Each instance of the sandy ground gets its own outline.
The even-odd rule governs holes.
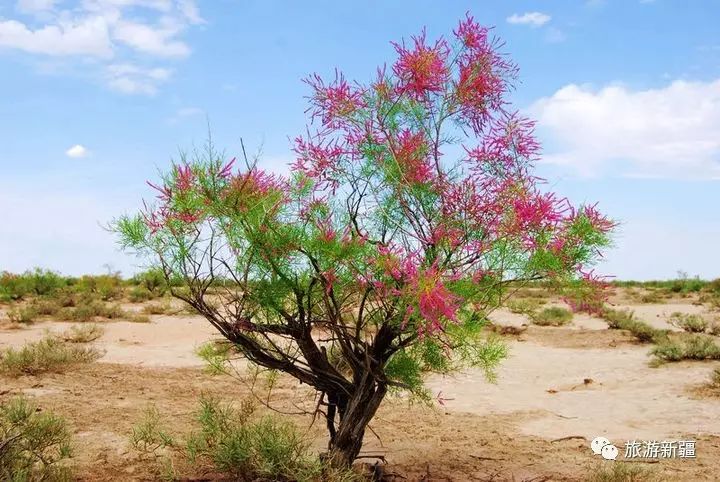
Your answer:
[[[388,400],[371,426],[378,437],[368,433],[364,453],[385,455],[390,470],[409,480],[582,480],[597,464],[605,463],[589,450],[589,440],[602,434],[622,449],[626,440],[697,439],[697,459],[664,460],[650,465],[665,480],[720,480],[720,468],[713,462],[720,457],[720,399],[696,396],[693,390],[707,381],[710,371],[720,363],[679,363],[650,368],[647,345],[636,344],[626,333],[608,329],[603,320],[578,314],[570,326],[560,328],[531,326],[519,336],[507,337],[511,355],[500,367],[496,384],[487,382],[481,372],[471,370],[451,377],[431,376],[426,383],[434,393],[441,393],[446,405],[432,408],[409,404],[399,399]],[[201,393],[237,400],[248,394],[247,386],[227,376],[208,376],[194,350],[201,344],[216,336],[210,324],[195,316],[152,316],[152,323],[104,322],[105,334],[94,344],[106,352],[99,362],[77,368],[68,373],[11,378],[0,375],[0,400],[21,392],[34,397],[41,406],[65,415],[71,421],[77,444],[75,463],[81,480],[152,480],[153,467],[129,448],[128,435],[148,403],[154,403],[179,431],[186,429]],[[633,309],[639,318],[665,329],[671,312],[701,313],[705,308],[684,301],[659,305],[616,305]],[[46,322],[19,329],[0,329],[0,347],[15,346],[41,338],[46,330],[64,331],[71,323]],[[291,380],[283,378],[273,397],[278,405],[290,408],[311,401],[311,394]],[[492,316],[494,323],[519,326],[530,322],[523,316],[497,309]],[[319,422],[309,430],[319,450],[327,442]],[[309,418],[296,416],[299,427],[309,427]]]

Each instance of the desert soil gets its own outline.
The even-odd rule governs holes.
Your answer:
[[[649,346],[638,344],[626,333],[608,329],[604,320],[577,314],[571,325],[561,328],[530,326],[521,334],[506,337],[511,354],[499,369],[496,383],[488,382],[481,371],[469,370],[451,377],[431,376],[426,385],[445,402],[431,407],[409,403],[401,398],[389,399],[372,424],[362,453],[371,456],[382,455],[387,461],[387,471],[398,475],[397,480],[504,481],[582,480],[600,464],[612,464],[592,454],[588,444],[595,436],[605,436],[619,447],[622,460],[626,440],[697,440],[697,456],[693,459],[661,459],[651,463],[632,461],[652,468],[664,480],[720,480],[720,399],[697,395],[718,362],[683,362],[650,368]],[[105,334],[93,344],[106,352],[99,361],[64,373],[14,378],[0,375],[0,401],[21,393],[33,398],[40,407],[64,415],[72,425],[76,446],[73,462],[80,480],[152,480],[157,477],[155,464],[134,452],[128,443],[131,430],[149,404],[154,404],[177,432],[188,431],[201,393],[229,400],[241,400],[249,394],[247,383],[225,375],[211,376],[195,353],[197,346],[216,337],[211,326],[198,316],[153,316],[151,323],[104,322]],[[671,312],[702,313],[704,308],[679,299],[667,304],[635,304],[618,298],[616,306],[632,308],[639,317],[657,327],[672,328],[666,323]],[[46,330],[63,331],[72,323],[42,322],[20,329],[0,329],[0,347],[15,346],[41,338]],[[312,394],[289,379],[282,378],[273,393],[274,405],[289,410],[312,403]],[[319,420],[311,428],[308,416],[293,415],[298,426],[308,430],[319,451],[327,441]],[[495,324],[520,326],[529,323],[525,317],[500,309],[491,315]]]

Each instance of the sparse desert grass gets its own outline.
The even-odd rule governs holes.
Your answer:
[[[358,480],[358,476],[349,471],[333,471],[327,467],[324,471],[320,460],[310,452],[310,443],[293,424],[276,416],[254,417],[255,405],[249,400],[243,401],[238,408],[211,398],[202,398],[196,420],[200,429],[192,433],[183,444],[162,424],[162,417],[155,407],[147,408],[143,418],[132,430],[131,443],[135,449],[163,461],[166,476],[183,477],[181,472],[201,466],[214,466],[218,471],[241,480],[288,480],[301,481],[324,480],[338,482]]]
[[[534,298],[521,298],[519,299],[511,299],[507,301],[506,306],[511,313],[529,315],[535,312],[545,301],[540,299]]]
[[[690,314],[678,312],[673,312],[669,320],[669,323],[689,333],[703,333],[709,328],[709,324],[701,315]]]
[[[642,293],[638,299],[641,303],[650,304],[661,304],[666,302],[661,292],[653,290]]]
[[[715,368],[711,374],[710,379],[710,385],[714,388],[720,389],[720,367],[716,368]]]
[[[657,343],[663,340],[667,337],[667,331],[654,328],[648,324],[640,320],[636,319],[633,312],[628,310],[623,310],[605,309],[601,316],[607,321],[608,325],[611,329],[621,329],[629,331],[637,340],[646,343]]]
[[[720,320],[716,319],[714,321],[710,323],[708,329],[708,333],[714,336],[720,336]]]
[[[39,314],[33,306],[28,305],[26,306],[18,306],[10,308],[7,312],[7,316],[10,321],[14,323],[18,323],[25,324],[33,323],[37,318]]]
[[[716,360],[720,359],[720,345],[718,345],[713,337],[707,335],[694,333],[681,333],[668,338],[655,346],[650,353],[656,357],[660,362],[674,362],[684,360]]]
[[[160,413],[155,405],[150,405],[145,411],[142,420],[132,428],[130,440],[132,446],[141,453],[151,453],[156,455],[158,451],[175,445],[173,438],[166,430],[162,422]]]
[[[155,315],[170,314],[174,311],[171,306],[167,301],[162,303],[151,303],[147,305],[142,308],[142,313],[151,315]]]
[[[150,317],[147,315],[143,313],[127,313],[125,317],[126,320],[135,323],[150,323],[151,321]]]
[[[215,375],[225,373],[225,368],[229,359],[229,356],[232,351],[232,346],[230,343],[219,341],[208,341],[197,348],[195,352],[200,358],[206,362],[205,370],[212,375]]]
[[[542,326],[561,326],[567,324],[572,320],[573,316],[572,312],[570,310],[560,307],[553,306],[554,307],[545,308],[539,312],[531,316],[533,323]]]
[[[16,397],[0,405],[0,480],[16,482],[27,481],[43,481],[56,482],[72,480],[72,475],[68,467],[63,465],[64,460],[71,456],[71,444],[70,432],[64,419],[48,411],[41,411],[23,397]]]
[[[128,300],[134,303],[139,303],[153,299],[153,294],[143,286],[136,286],[132,287],[128,293]]]
[[[661,481],[653,469],[639,465],[615,461],[610,463],[601,463],[594,467],[586,479],[587,482],[650,482]]]
[[[35,375],[46,372],[62,372],[75,365],[83,363],[88,363],[96,360],[102,355],[99,351],[90,347],[83,347],[63,341],[54,336],[47,336],[39,341],[30,343],[16,349],[12,347],[0,350],[0,371],[10,376]]]
[[[104,332],[104,328],[96,324],[83,324],[73,326],[61,334],[60,337],[63,341],[71,343],[88,343],[96,340],[102,336]]]

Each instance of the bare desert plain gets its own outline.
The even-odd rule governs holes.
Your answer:
[[[491,314],[491,329],[504,339],[510,352],[500,366],[495,383],[488,382],[481,370],[468,370],[452,376],[430,375],[425,384],[443,403],[412,403],[401,397],[389,397],[370,426],[361,455],[370,463],[382,455],[386,480],[447,481],[585,481],[616,463],[642,467],[649,480],[710,481],[720,479],[720,390],[709,382],[713,371],[720,366],[720,361],[682,361],[655,365],[650,354],[653,344],[641,342],[627,330],[611,329],[603,318],[576,313],[570,322],[561,326],[540,326],[516,309],[501,308]],[[249,397],[249,378],[210,373],[197,351],[200,346],[219,337],[205,319],[184,311],[175,301],[165,300],[165,314],[149,315],[149,322],[97,319],[93,322],[102,327],[102,336],[89,343],[103,354],[97,361],[76,365],[59,373],[0,374],[0,402],[22,394],[44,411],[49,410],[67,418],[73,439],[73,456],[69,462],[78,480],[157,480],[163,476],[157,459],[135,451],[130,442],[131,432],[149,406],[156,406],[162,421],[176,433],[189,432],[201,395],[235,402]],[[637,318],[658,329],[681,330],[669,320],[677,312],[697,315],[716,321],[719,314],[693,294],[647,299],[642,289],[615,288],[608,303],[614,310],[631,309]],[[327,443],[323,424],[307,415],[293,415],[301,407],[313,409],[313,393],[290,378],[281,376],[271,393],[273,407],[286,411],[300,430],[313,440],[313,447],[320,453]],[[696,440],[695,458],[624,459],[624,444],[630,440]],[[0,348],[17,347],[83,323],[58,321],[47,317],[29,324],[4,323],[0,331]],[[590,440],[603,435],[620,449],[617,461],[607,461],[591,452]],[[226,480],[210,467],[194,466],[179,475],[181,480]],[[543,306],[562,306],[563,302],[550,294],[525,292]],[[159,302],[129,303],[126,299],[121,307],[130,313]],[[5,303],[0,320],[11,309]]]

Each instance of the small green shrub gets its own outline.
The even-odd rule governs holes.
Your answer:
[[[0,275],[0,301],[10,301],[19,300],[31,292],[32,288],[30,280],[25,276],[13,274],[8,272],[2,272]]]
[[[654,482],[660,480],[652,469],[632,464],[617,461],[610,463],[599,463],[586,478],[586,482]]]
[[[680,328],[689,333],[703,333],[709,328],[709,324],[705,319],[698,315],[677,312],[673,312],[669,320],[669,323],[674,326]]]
[[[531,315],[540,307],[543,301],[535,298],[523,298],[519,299],[511,299],[507,301],[506,306],[511,313],[518,314]]]
[[[532,316],[533,323],[542,326],[561,326],[567,324],[572,320],[573,316],[572,312],[565,308],[552,306],[544,309]]]
[[[166,293],[168,286],[163,270],[159,268],[153,268],[136,275],[130,281],[149,295],[148,299],[156,298],[162,296]]]
[[[84,298],[78,302],[75,307],[67,308],[60,311],[59,315],[63,320],[83,322],[94,321],[97,317],[109,319],[120,319],[129,316],[125,311],[121,309],[119,305],[110,305],[98,300]]]
[[[629,310],[625,310],[605,309],[602,313],[602,317],[608,324],[609,328],[614,329],[624,329],[624,326],[627,326],[630,322],[635,321],[634,312]]]
[[[131,322],[138,323],[150,323],[151,321],[150,317],[148,315],[140,313],[130,313],[125,316],[126,320]]]
[[[71,481],[72,474],[67,466],[61,464],[71,456],[71,442],[70,433],[64,419],[48,411],[40,411],[23,397],[18,397],[0,405],[0,480],[16,482],[35,481]]]
[[[61,336],[61,340],[71,343],[88,343],[96,340],[102,336],[105,330],[100,326],[96,324],[84,324],[82,325],[76,325],[65,331]]]
[[[205,343],[196,349],[196,355],[206,362],[205,370],[212,375],[216,375],[224,373],[232,350],[232,345],[226,342],[210,341]]]
[[[38,315],[45,316],[53,316],[58,314],[62,307],[58,300],[53,299],[49,298],[42,298],[34,300],[33,301],[30,306],[34,308]]]
[[[684,333],[667,339],[654,347],[650,353],[656,357],[661,361],[668,362],[673,362],[683,360],[715,360],[720,359],[720,346],[716,344],[714,339],[710,336],[699,334],[688,334]]]
[[[122,280],[118,273],[113,274],[97,275],[98,276],[88,275],[83,276],[79,281],[76,288],[78,292],[83,292],[92,294],[98,296],[101,300],[106,301],[118,299],[123,296],[123,291]]]
[[[607,321],[609,328],[614,329],[621,329],[629,331],[637,340],[646,343],[657,343],[663,340],[667,337],[667,331],[654,328],[648,324],[635,318],[634,313],[628,310],[621,310],[605,309],[602,314],[603,319]]]
[[[16,349],[12,347],[0,350],[0,371],[11,376],[19,376],[25,374],[34,375],[46,372],[62,372],[76,364],[93,362],[102,355],[93,348],[76,346],[65,342],[53,336],[48,336],[41,340]]]
[[[648,304],[660,304],[665,302],[665,301],[660,292],[652,290],[654,291],[649,291],[641,295],[639,299],[640,302]]]
[[[172,309],[169,303],[150,303],[142,308],[142,312],[145,314],[154,315],[160,315],[172,312]]]
[[[132,428],[131,439],[131,443],[134,448],[142,453],[158,455],[158,451],[175,445],[172,437],[164,428],[160,419],[160,414],[156,406],[152,405],[147,408],[141,421]]]
[[[14,323],[18,323],[27,324],[34,322],[38,316],[38,313],[34,306],[28,305],[29,306],[16,307],[11,309],[7,311],[7,315],[10,321]]]
[[[716,320],[710,324],[708,328],[708,333],[714,336],[720,336],[720,320]]]
[[[720,367],[716,368],[715,368],[711,374],[710,381],[711,386],[715,388],[720,388]]]
[[[188,447],[193,458],[203,457],[212,461],[217,468],[223,472],[237,476],[251,473],[274,480],[301,480],[321,475],[319,461],[313,459],[309,453],[309,444],[299,433],[293,424],[269,416],[263,417],[256,421],[251,420],[254,407],[247,401],[237,410],[214,399],[205,398],[201,400],[201,409],[198,417],[201,427],[201,432],[190,439]]]
[[[274,416],[254,417],[255,405],[248,398],[237,407],[209,398],[202,398],[197,416],[199,430],[190,435],[184,444],[177,441],[163,426],[160,415],[155,407],[150,407],[145,413],[142,420],[134,427],[131,436],[131,443],[140,452],[162,458],[164,466],[172,468],[168,472],[177,477],[176,467],[183,464],[192,468],[211,463],[217,470],[237,480],[310,481],[324,480],[331,482],[351,482],[359,479],[352,471],[324,467],[319,459],[310,453],[310,444],[293,425]],[[173,461],[173,456],[180,458]]]
[[[128,298],[131,302],[136,303],[144,302],[153,298],[153,294],[143,286],[135,286],[131,288],[128,294]]]

